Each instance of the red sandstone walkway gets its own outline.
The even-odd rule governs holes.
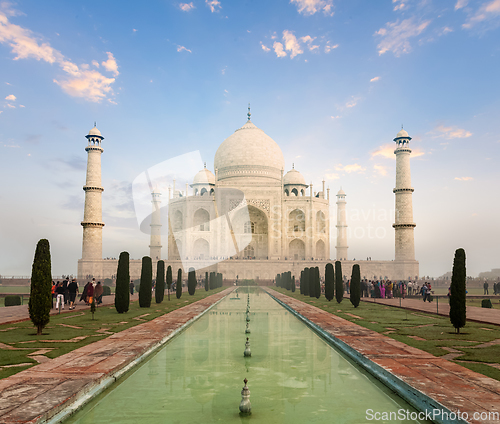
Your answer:
[[[500,412],[500,382],[469,370],[456,364],[405,344],[350,322],[313,306],[279,293],[273,290],[272,294],[286,304],[305,317],[362,354],[383,368],[418,390],[437,400],[452,411],[458,410],[467,412],[471,423],[499,423],[499,421],[478,420],[470,419],[475,412]]]
[[[407,309],[432,313],[444,316],[449,316],[449,306],[447,298],[439,298],[439,301],[435,298],[433,302],[424,302],[420,299],[401,299],[401,307]],[[467,319],[473,321],[490,324],[500,325],[500,309],[493,309],[467,306]],[[362,301],[378,303],[390,306],[399,307],[400,305],[400,298],[385,299],[361,298]]]
[[[0,423],[4,424],[44,422],[77,399],[81,394],[87,392],[131,363],[149,350],[159,345],[161,341],[183,325],[204,311],[231,291],[232,287],[148,322],[133,327],[49,361],[13,375],[0,381]]]

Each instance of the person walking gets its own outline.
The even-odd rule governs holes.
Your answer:
[[[131,281],[129,286],[130,292],[130,294],[133,295],[134,293],[134,284],[132,280]]]
[[[87,305],[93,304],[92,303],[94,296],[94,286],[91,281],[91,283],[88,284],[87,291],[87,297],[86,301]]]
[[[489,290],[488,292],[489,286],[488,282],[484,282],[483,287],[484,291],[484,295],[489,295]]]
[[[102,303],[103,290],[103,286],[100,281],[98,281],[94,291],[95,298],[95,302],[97,306],[98,305],[101,303]]]
[[[60,309],[64,309],[64,294],[65,290],[62,284],[63,283],[58,282],[57,286],[55,290],[56,294],[56,307],[55,305],[56,310],[59,309],[60,305],[62,305],[62,308]]]
[[[77,294],[79,291],[78,285],[76,279],[72,279],[72,281],[68,284],[69,302],[69,310],[73,310],[76,307],[74,303],[76,298]]]

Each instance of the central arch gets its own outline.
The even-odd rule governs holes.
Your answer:
[[[207,259],[209,256],[209,244],[207,240],[203,239],[199,239],[195,241],[194,246],[194,258],[199,259]]]
[[[248,239],[248,236],[251,232],[252,238],[250,243],[254,253],[252,256],[258,259],[268,259],[268,238],[269,240],[268,220],[266,214],[261,210],[251,205],[247,205],[248,215],[245,210],[239,211],[232,220],[232,226],[240,251],[239,256],[247,257],[251,255],[246,255],[244,250],[247,244],[242,241]],[[248,249],[246,253],[250,253]]]

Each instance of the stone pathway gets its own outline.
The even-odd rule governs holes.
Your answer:
[[[500,412],[500,381],[479,374],[441,357],[437,357],[341,318],[308,304],[282,294],[272,290],[273,295],[302,315],[334,336],[416,389],[437,400],[452,411],[466,411],[469,415],[469,423],[498,423],[498,421],[481,421],[472,419],[474,412]],[[454,348],[449,348],[450,355],[457,355]]]
[[[159,344],[161,340],[204,311],[231,291],[232,287],[225,290],[173,311],[155,319],[114,334],[106,338],[20,372],[10,377],[0,380],[0,423],[5,424],[37,423],[45,421],[73,402],[81,395],[89,391],[104,379],[110,377]]]

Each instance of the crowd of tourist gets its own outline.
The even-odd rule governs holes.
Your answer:
[[[55,301],[55,309],[64,309],[67,304],[70,311],[76,308],[75,302],[76,298],[79,293],[79,286],[77,280],[73,278],[71,281],[67,278],[62,281],[52,282],[52,296]],[[91,305],[94,300],[96,305],[103,303],[102,302],[102,297],[104,293],[104,288],[100,281],[96,282],[94,277],[91,281],[86,283],[80,297],[80,302],[84,301],[86,305]]]

